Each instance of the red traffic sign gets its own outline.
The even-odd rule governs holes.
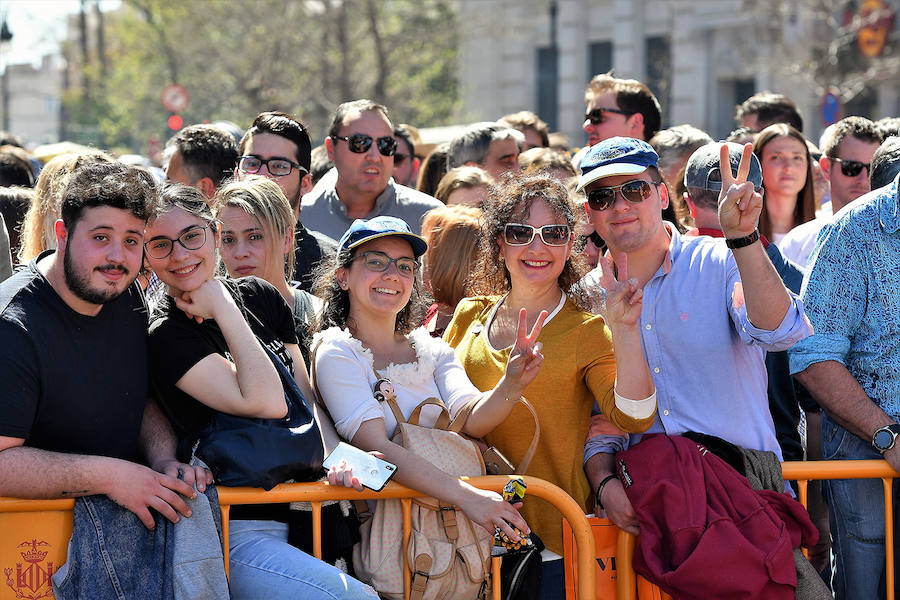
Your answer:
[[[177,84],[169,84],[162,89],[161,94],[161,101],[164,108],[171,113],[178,113],[187,108],[190,98],[188,91],[183,85]]]

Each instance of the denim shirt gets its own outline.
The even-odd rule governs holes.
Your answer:
[[[683,237],[667,223],[671,239],[668,253],[659,269],[644,287],[640,323],[642,346],[656,386],[658,409],[654,423],[647,432],[677,435],[691,430],[716,435],[744,448],[772,451],[782,458],[768,405],[765,352],[785,350],[810,333],[801,302],[790,292],[791,304],[781,323],[772,331],[757,328],[749,321],[743,299],[742,284],[734,257],[723,241],[705,237]],[[584,461],[599,452],[614,452],[625,448],[624,438],[601,433],[586,441]],[[587,275],[584,283],[587,289],[597,289],[602,297],[605,293],[599,285],[600,267]],[[640,435],[631,435],[627,445],[635,445],[640,439]]]
[[[872,191],[841,210],[818,236],[801,292],[815,333],[790,350],[790,368],[792,373],[801,372],[816,362],[835,361],[843,364],[860,384],[865,392],[888,416],[900,418],[900,207],[898,203],[899,175],[891,185]]]

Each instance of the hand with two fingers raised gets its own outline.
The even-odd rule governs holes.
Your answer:
[[[720,226],[726,238],[731,239],[744,237],[752,234],[757,228],[763,201],[762,195],[754,189],[753,183],[747,181],[751,163],[752,145],[748,143],[743,147],[741,159],[737,174],[732,173],[728,144],[722,144],[720,148],[720,168],[722,183],[718,204],[718,215]]]

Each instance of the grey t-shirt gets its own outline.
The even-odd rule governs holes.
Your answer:
[[[301,202],[301,219],[304,226],[308,229],[319,232],[336,240],[340,239],[355,219],[348,217],[346,207],[339,198],[335,188],[331,185],[319,191],[315,190],[304,196]],[[369,219],[377,216],[388,215],[404,219],[415,234],[420,233],[422,219],[425,213],[434,208],[444,206],[441,202],[430,196],[416,190],[397,184],[390,178],[385,189],[376,199],[374,209],[364,218]]]

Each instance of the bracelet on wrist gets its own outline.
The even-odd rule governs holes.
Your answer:
[[[603,479],[598,486],[595,496],[595,503],[596,507],[600,510],[605,510],[601,501],[602,492],[607,483],[608,483],[614,479],[617,479],[617,475],[613,474],[610,474]]]

